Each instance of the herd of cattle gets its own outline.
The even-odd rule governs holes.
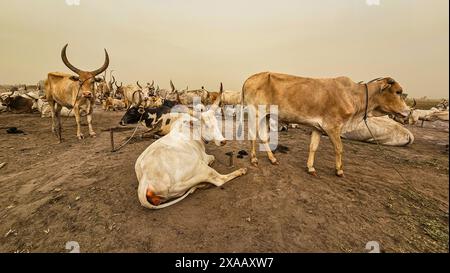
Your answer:
[[[248,113],[248,122],[256,125],[248,127],[248,137],[251,142],[250,162],[257,167],[256,146],[257,140],[261,141],[271,163],[275,165],[279,163],[272,152],[274,147],[270,147],[268,129],[263,121],[276,119],[292,127],[302,124],[312,128],[307,166],[309,174],[316,175],[314,159],[322,134],[327,134],[335,149],[336,161],[336,175],[342,177],[344,173],[342,161],[343,147],[341,138],[393,146],[405,146],[413,143],[415,136],[403,125],[427,121],[449,121],[449,102],[445,100],[429,110],[415,109],[415,103],[409,108],[406,103],[406,95],[398,82],[390,77],[357,83],[346,77],[323,79],[315,79],[268,72],[256,74],[246,80],[241,91],[224,91],[222,83],[218,92],[210,92],[203,87],[197,90],[178,90],[170,80],[170,89],[162,89],[152,81],[143,86],[137,81],[135,85],[119,85],[111,71],[108,80],[105,73],[109,65],[109,56],[106,50],[104,64],[94,71],[84,71],[71,64],[67,58],[65,45],[61,52],[62,61],[75,75],[58,72],[48,73],[47,79],[37,85],[36,90],[14,88],[0,95],[1,102],[0,111],[10,111],[16,113],[40,112],[41,117],[52,117],[51,129],[61,143],[62,129],[61,116],[74,116],[77,124],[77,137],[82,140],[80,118],[86,116],[90,137],[96,136],[92,123],[94,106],[100,105],[104,111],[126,111],[118,123],[125,125],[142,123],[152,133],[162,137],[153,143],[136,159],[135,170],[139,183],[138,196],[142,205],[152,209],[166,207],[179,201],[207,182],[219,186],[247,172],[244,168],[223,176],[210,167],[215,157],[206,154],[204,144],[211,141],[220,146],[226,143],[217,119],[219,113],[235,119],[238,126],[238,134],[243,134],[244,112]],[[277,117],[261,115],[260,108],[265,106],[268,114],[270,105],[278,106]],[[201,137],[197,141],[191,137],[191,132]]]

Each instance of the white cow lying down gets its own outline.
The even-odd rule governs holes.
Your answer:
[[[219,128],[217,120],[214,114],[215,109],[211,109],[200,114],[200,119],[194,118],[187,114],[182,114],[182,116],[173,123],[170,133],[151,144],[138,158],[135,165],[136,176],[139,182],[138,191],[138,197],[142,206],[152,209],[158,209],[170,206],[180,201],[197,189],[203,187],[205,182],[220,186],[229,181],[246,173],[248,169],[242,168],[226,175],[220,174],[209,166],[214,162],[214,156],[206,154],[204,143],[210,141],[214,141],[216,145],[221,146],[227,143]],[[193,136],[201,136],[201,140],[195,140],[191,135],[191,131]]]
[[[412,144],[414,141],[414,135],[406,128],[397,122],[391,119],[387,116],[380,117],[368,117],[368,125],[373,134],[376,139],[376,142],[372,137],[365,124],[364,121],[362,121],[348,131],[342,133],[342,137],[348,139],[372,143],[376,143],[377,140],[379,144],[389,146],[404,146]]]

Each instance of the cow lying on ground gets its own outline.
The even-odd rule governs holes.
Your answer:
[[[214,141],[217,146],[225,145],[226,141],[219,128],[217,120],[214,114],[214,108],[200,114],[200,119],[194,118],[187,114],[185,114],[173,123],[170,133],[150,145],[138,158],[135,165],[135,170],[137,178],[139,182],[138,191],[138,197],[142,206],[151,209],[159,209],[167,207],[180,201],[199,188],[203,187],[202,183],[212,183],[218,187],[235,178],[246,174],[247,169],[243,168],[226,175],[222,175],[209,166],[215,161],[214,156],[206,154],[204,143],[210,141]],[[196,135],[201,136],[199,140],[193,139],[191,135]]]
[[[160,107],[146,107],[134,105],[129,108],[121,119],[122,120],[118,123],[123,126],[132,124],[136,124],[140,121],[145,127],[149,129],[145,134],[153,134],[161,136],[166,135],[170,130],[171,123],[173,123],[176,119],[180,117],[179,113],[174,113],[177,111],[172,111],[172,108],[178,104],[174,101],[165,100]],[[186,112],[188,109],[181,109],[177,112]]]
[[[40,97],[38,92],[30,92],[23,95],[27,97],[34,101],[33,109],[35,109],[41,113],[41,117],[44,118],[50,117],[52,116],[52,112],[50,108],[50,106],[45,97],[45,96]],[[61,112],[61,116],[65,116],[66,117],[70,116],[74,116],[74,112],[65,107],[62,107]],[[81,116],[85,116],[87,114],[81,110],[80,113]]]
[[[4,97],[0,96],[0,101],[2,106],[4,106],[6,111],[10,111],[14,113],[32,113],[34,109],[33,110],[34,101],[30,98],[25,97],[20,95],[15,95],[15,90],[9,94],[5,96]]]
[[[112,111],[121,110],[126,108],[126,105],[124,101],[122,100],[110,97],[107,97],[101,101],[102,103],[102,109],[106,111]]]
[[[256,142],[257,132],[262,141],[266,152],[272,164],[279,164],[272,152],[268,142],[269,138],[267,130],[259,130],[261,121],[266,120],[267,116],[258,117],[258,105],[267,105],[267,114],[270,105],[278,105],[278,119],[285,122],[305,124],[313,128],[307,165],[309,174],[316,175],[316,171],[314,167],[314,157],[320,141],[320,136],[323,131],[328,135],[335,149],[336,175],[342,177],[344,174],[342,161],[343,147],[341,140],[341,133],[363,119],[367,108],[367,115],[373,112],[378,115],[391,113],[404,116],[409,115],[409,109],[402,97],[402,88],[393,78],[382,78],[374,80],[366,84],[359,84],[346,77],[323,79],[316,79],[300,77],[276,73],[265,72],[249,77],[244,84],[242,95],[242,105],[248,107],[249,117],[254,117],[255,126],[249,126],[249,137],[252,143],[251,156],[252,165],[257,165],[258,161],[256,157]],[[243,111],[241,111],[241,123],[238,132],[242,132]],[[369,102],[366,106],[366,97]]]
[[[411,145],[414,141],[414,135],[406,128],[399,123],[386,116],[381,117],[369,117],[367,121],[369,127],[375,139],[371,135],[364,122],[361,120],[358,124],[347,131],[342,133],[342,137],[347,139],[371,143],[377,143],[381,145],[392,146],[402,146]]]

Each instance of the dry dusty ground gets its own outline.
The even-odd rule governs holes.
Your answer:
[[[223,187],[200,190],[176,205],[159,211],[152,211],[141,207],[137,199],[134,166],[136,158],[153,140],[146,139],[134,142],[118,152],[110,153],[109,133],[100,131],[116,125],[122,114],[98,112],[94,117],[94,124],[98,134],[98,138],[79,141],[75,138],[75,122],[72,117],[63,123],[65,143],[59,145],[50,131],[50,119],[41,119],[38,114],[19,115],[0,113],[0,127],[16,126],[25,131],[27,135],[10,135],[0,129],[0,162],[8,162],[0,171],[0,252],[65,252],[66,241],[78,241],[82,252],[364,252],[367,241],[377,241],[385,252],[448,252],[449,165],[447,148],[448,140],[448,124],[428,125],[424,128],[412,127],[417,140],[411,147],[401,148],[386,147],[387,157],[378,152],[375,145],[345,141],[345,156],[346,178],[340,179],[334,175],[334,153],[328,139],[324,136],[317,155],[316,165],[320,178],[311,177],[305,171],[309,133],[308,129],[304,128],[281,133],[280,143],[290,148],[287,154],[277,153],[281,166],[272,166],[261,152],[259,168],[251,167],[247,158],[235,160],[236,167],[249,167],[248,175],[232,181]],[[248,149],[248,143],[241,144],[234,140],[224,147],[207,146],[207,151],[217,157],[213,167],[223,173],[231,171],[225,153],[232,150]],[[391,167],[396,166],[410,182],[402,181]],[[115,134],[117,142],[129,135],[129,131]]]

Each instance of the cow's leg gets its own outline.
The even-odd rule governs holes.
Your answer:
[[[229,181],[238,177],[246,174],[247,173],[247,169],[246,168],[242,168],[235,171],[231,173],[224,175],[221,174],[217,172],[217,171],[210,167],[208,167],[208,172],[206,172],[207,175],[204,181],[204,182],[208,182],[213,184],[218,187],[222,186],[224,184]]]
[[[316,169],[315,171],[314,164],[315,154],[319,145],[321,137],[321,133],[317,130],[313,129],[312,133],[311,134],[311,139],[310,143],[308,159],[307,163],[308,173],[312,175],[317,176]]]
[[[55,127],[56,134],[58,138],[59,143],[63,142],[62,141],[62,129],[61,118],[61,114],[62,106],[56,103],[56,107],[54,109],[54,113],[56,120],[56,129]]]
[[[52,133],[57,134],[56,129],[56,118],[55,103],[52,99],[48,99],[48,103],[51,111],[52,122],[52,126],[51,127]]]
[[[206,163],[210,166],[214,163],[215,159],[216,158],[212,155],[207,155]]]
[[[340,177],[344,177],[343,165],[342,163],[343,145],[340,137],[341,133],[341,129],[339,128],[333,128],[330,130],[325,130],[328,135],[335,149],[336,159],[336,175]]]
[[[73,109],[74,111],[75,118],[77,126],[77,138],[81,140],[82,139],[84,138],[83,134],[81,132],[80,110],[77,104]]]
[[[267,126],[259,126],[259,128],[257,128],[262,130],[260,132],[258,129],[259,135],[259,137],[263,143],[264,148],[267,153],[269,159],[273,165],[279,165],[279,163],[278,161],[271,150],[268,141],[269,143],[269,136],[268,132],[270,129],[269,125],[268,127],[269,119],[265,119],[267,120]]]
[[[92,137],[96,137],[96,134],[94,130],[93,131],[92,120],[92,110],[87,116],[87,120],[89,132],[89,135]]]
[[[252,106],[248,106],[248,134],[251,141],[251,152],[250,154],[251,164],[256,167],[258,164],[258,160],[256,155],[257,133],[258,128],[257,115],[256,109]]]

